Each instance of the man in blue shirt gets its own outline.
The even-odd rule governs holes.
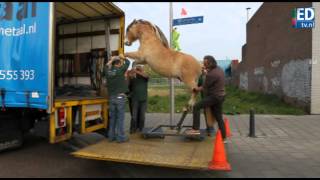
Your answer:
[[[124,126],[125,115],[126,95],[127,91],[128,93],[128,88],[127,84],[125,80],[125,73],[131,63],[126,58],[123,64],[119,57],[113,57],[108,63],[105,70],[105,74],[107,81],[107,85],[109,100],[109,113],[110,117],[109,122],[109,128],[108,137],[110,142],[115,140],[120,143],[128,141],[130,139],[125,135]]]

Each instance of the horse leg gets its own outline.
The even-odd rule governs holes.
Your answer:
[[[189,107],[193,107],[196,102],[196,98],[198,93],[193,91],[192,90],[192,94],[190,99],[188,103]]]
[[[124,54],[124,56],[134,60],[134,63],[137,64],[141,64],[145,63],[144,59],[142,57],[140,52],[138,51],[134,52],[128,52]]]
[[[188,102],[188,108],[192,108],[196,102],[196,99],[198,92],[193,91],[193,89],[197,87],[197,84],[193,79],[192,77],[190,80],[183,78],[181,78],[184,83],[188,86],[191,92],[191,97]]]
[[[188,108],[193,108],[194,104],[196,103],[196,99],[198,92],[193,91],[193,89],[197,87],[197,83],[196,80],[198,77],[199,76],[191,73],[186,72],[188,71],[184,71],[183,70],[182,75],[180,78],[189,88],[191,92],[191,97],[188,102]]]

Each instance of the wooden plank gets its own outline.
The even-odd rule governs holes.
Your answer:
[[[112,56],[118,56],[119,55],[119,51],[117,49],[116,51],[112,51]]]
[[[108,122],[108,104],[106,103],[104,103],[102,109],[103,118],[104,124],[104,128],[107,128]]]
[[[104,140],[96,144],[92,145],[71,154],[74,156],[82,158],[109,161],[148,165],[187,169],[208,170],[208,165],[212,158],[213,148],[213,138],[207,138],[203,141],[187,141],[179,137],[167,137],[164,139],[144,139],[137,134],[130,136],[130,141],[125,143],[111,143],[106,140]]]
[[[59,37],[58,35],[59,39],[63,39],[78,38],[85,37],[96,36],[105,35],[105,31],[104,30],[102,31],[86,32],[79,33],[67,34],[59,35]]]
[[[82,105],[81,108],[81,116],[80,120],[81,124],[80,122],[81,126],[81,133],[85,133],[86,128],[85,119],[86,105]]]
[[[101,31],[85,32],[78,33],[68,34],[59,35],[58,38],[61,39],[79,38],[83,37],[98,36],[105,35],[106,32],[103,30]],[[110,29],[110,34],[119,34],[119,29]]]
[[[99,110],[97,111],[86,112],[86,118],[88,116],[99,115],[101,112]]]
[[[105,98],[103,97],[88,97],[72,96],[58,96],[55,101],[58,102],[73,101],[89,100],[105,100]]]
[[[110,29],[110,34],[119,34],[120,32],[120,30],[118,29]]]
[[[89,127],[85,129],[85,133],[88,133],[96,131],[100,129],[101,129],[105,128],[104,124],[99,124],[97,125],[96,125]]]

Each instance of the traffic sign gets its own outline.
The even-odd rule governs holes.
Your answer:
[[[183,18],[177,19],[173,19],[173,26],[183,25],[190,24],[203,23],[203,16],[197,16],[195,17]]]

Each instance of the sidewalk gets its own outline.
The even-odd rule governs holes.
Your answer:
[[[227,157],[232,167],[232,172],[206,172],[208,176],[221,177],[320,177],[320,116],[293,116],[271,115],[255,115],[255,121],[256,126],[255,133],[258,138],[252,138],[248,137],[249,131],[249,115],[238,115],[236,116],[227,116],[229,119],[232,136],[228,145],[226,143]],[[169,123],[169,114],[147,114],[146,121],[146,126],[152,126],[152,124]],[[186,119],[186,124],[191,124],[192,117],[190,113]],[[175,124],[180,117],[180,113],[175,115]],[[205,124],[202,117],[201,125],[203,128]],[[130,118],[129,114],[125,117]]]

